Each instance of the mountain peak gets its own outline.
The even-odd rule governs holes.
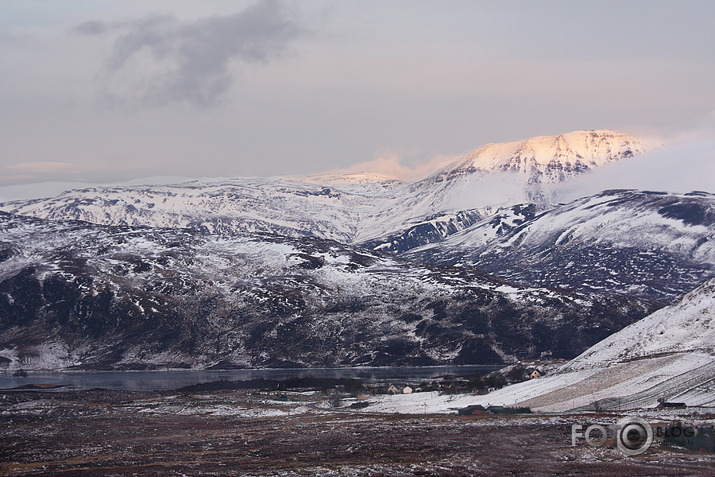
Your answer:
[[[503,143],[491,143],[472,151],[435,175],[443,180],[475,173],[508,172],[523,175],[529,184],[556,183],[605,164],[631,157],[646,152],[642,141],[634,136],[609,130],[580,130],[554,136],[538,136],[523,140]]]

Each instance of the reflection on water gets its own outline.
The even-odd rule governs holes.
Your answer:
[[[207,370],[137,371],[88,371],[66,372],[28,372],[28,377],[15,377],[10,373],[0,373],[0,390],[8,390],[19,386],[34,385],[63,386],[60,390],[83,390],[95,388],[134,391],[171,390],[190,385],[221,380],[237,381],[263,378],[277,380],[308,377],[329,378],[357,378],[366,381],[403,381],[436,378],[443,376],[473,376],[477,374],[484,374],[503,367],[499,365],[481,365],[477,366],[397,367],[390,367],[279,369],[258,369],[211,371]]]

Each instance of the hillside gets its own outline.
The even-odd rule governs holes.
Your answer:
[[[535,205],[521,205],[501,209],[489,217],[440,241],[410,250],[405,255],[413,259],[434,263],[480,268],[511,280],[546,287],[562,287],[586,290],[607,290],[657,298],[671,301],[711,277],[715,276],[715,195],[706,193],[674,194],[627,190],[605,192],[573,201],[539,213]]]
[[[618,295],[577,293],[518,286],[479,271],[455,267],[432,267],[326,240],[307,238],[297,239],[267,234],[217,235],[189,230],[98,226],[79,222],[58,222],[0,214],[0,361],[11,368],[150,369],[168,367],[202,368],[379,365],[487,364],[550,355],[567,359],[653,310],[649,302]]]
[[[573,410],[619,410],[653,407],[661,400],[685,403],[689,406],[715,406],[715,279],[712,279],[686,295],[674,305],[662,309],[606,338],[565,365],[555,374],[506,387],[484,396],[462,396],[456,399],[432,394],[416,395],[405,400],[387,398],[373,407],[371,411],[389,411],[412,412],[416,409],[434,411],[445,411],[473,404],[483,404],[528,406],[537,411],[558,412]]]

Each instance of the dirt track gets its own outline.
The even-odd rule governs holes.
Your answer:
[[[711,475],[715,464],[713,455],[682,453],[657,446],[635,458],[626,457],[613,449],[595,449],[584,446],[571,447],[570,420],[558,417],[466,417],[435,415],[381,415],[346,412],[322,412],[311,409],[279,416],[263,417],[259,415],[280,410],[283,405],[239,393],[206,396],[111,392],[88,392],[47,394],[15,393],[0,396],[0,475],[50,474],[71,475],[456,475],[605,475]],[[223,409],[236,405],[247,411],[231,415],[215,415],[218,404]],[[294,412],[299,403],[286,404]],[[260,413],[247,417],[246,412]]]

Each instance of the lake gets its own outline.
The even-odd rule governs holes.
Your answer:
[[[95,388],[131,391],[167,391],[190,385],[222,380],[237,381],[263,378],[277,380],[308,377],[329,378],[354,378],[366,381],[416,381],[437,378],[444,376],[467,377],[490,372],[502,368],[502,365],[475,365],[470,366],[398,367],[317,368],[274,369],[216,370],[173,370],[151,371],[92,371],[38,372],[28,371],[28,377],[13,377],[11,372],[0,373],[0,391],[6,391],[16,387],[30,384],[37,385],[64,386],[56,390],[83,390]]]

